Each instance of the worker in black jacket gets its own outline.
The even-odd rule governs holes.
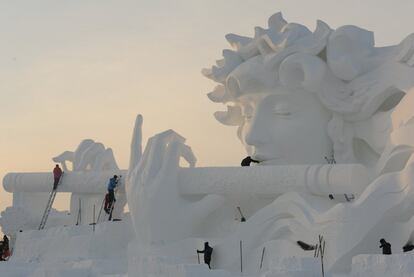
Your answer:
[[[386,241],[386,240],[382,238],[380,241],[380,248],[382,248],[382,251],[384,255],[389,255],[393,254],[391,252],[391,244],[387,242]]]
[[[206,263],[211,270],[210,261],[211,263],[211,258],[213,250],[213,248],[209,246],[209,243],[207,242],[205,242],[204,246],[204,250],[197,250],[197,253],[203,253],[204,255],[204,259],[205,265]]]
[[[246,166],[251,166],[249,165],[253,162],[254,163],[259,163],[259,161],[253,159],[249,156],[248,156],[242,160],[241,165],[241,166],[245,167]]]

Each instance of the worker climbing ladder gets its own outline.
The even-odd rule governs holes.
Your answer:
[[[50,194],[48,202],[40,223],[38,230],[43,230],[46,224],[49,214],[54,202],[55,196],[56,198],[57,188],[55,190],[54,188]],[[62,174],[57,187],[58,187],[61,183],[63,178],[63,174]]]
[[[99,213],[98,212],[97,223],[101,222],[100,221],[101,215],[102,214],[102,210],[104,210],[104,207],[106,200],[107,195],[105,195],[104,199],[103,199]],[[112,219],[112,215],[114,208],[115,201],[112,201],[112,202],[108,209],[109,209],[108,221],[111,221]]]
[[[108,192],[105,196],[102,202],[100,210],[98,214],[97,222],[99,223],[101,217],[102,211],[103,209],[108,215],[108,221],[111,221],[113,216],[113,212],[115,204],[116,201],[115,196],[117,189],[118,188],[114,187],[113,196],[111,200],[109,190],[108,188]],[[114,178],[115,178],[116,185],[120,183],[121,181],[122,175],[119,176],[119,177],[115,175]],[[117,180],[115,177],[118,177]],[[112,180],[111,178],[110,183]],[[109,207],[108,205],[109,202]]]
[[[109,210],[109,214],[108,221],[111,221],[112,219],[113,212],[114,208],[115,201],[114,200],[110,206]]]

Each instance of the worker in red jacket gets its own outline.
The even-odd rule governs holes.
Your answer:
[[[53,191],[54,190],[56,190],[57,186],[59,183],[61,177],[63,173],[63,172],[57,163],[53,171],[54,179]]]

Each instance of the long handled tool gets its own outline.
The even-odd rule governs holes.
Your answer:
[[[242,222],[246,222],[246,218],[244,217],[240,208],[241,207],[237,207],[238,210],[240,214],[241,218],[240,222],[241,221]]]

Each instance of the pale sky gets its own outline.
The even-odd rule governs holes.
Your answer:
[[[378,46],[398,43],[414,30],[412,16],[414,5],[413,0],[248,0],[148,0],[144,1],[96,0],[87,1],[83,0],[14,1],[0,0],[0,179],[8,172],[50,171],[53,167],[52,157],[66,150],[74,150],[82,139],[91,138],[112,148],[121,168],[128,167],[130,139],[136,113],[144,115],[144,139],[171,127],[185,137],[197,156],[200,166],[238,165],[245,153],[235,134],[235,129],[220,125],[211,114],[225,107],[209,101],[206,95],[216,84],[199,74],[202,67],[208,67],[221,57],[222,48],[229,48],[223,36],[231,32],[252,37],[254,26],[267,27],[267,18],[275,12],[282,11],[286,20],[303,24],[313,30],[317,19],[323,20],[333,28],[350,24],[374,31]],[[0,211],[11,205],[11,196],[0,187]],[[68,200],[61,197],[55,207],[63,208]]]

